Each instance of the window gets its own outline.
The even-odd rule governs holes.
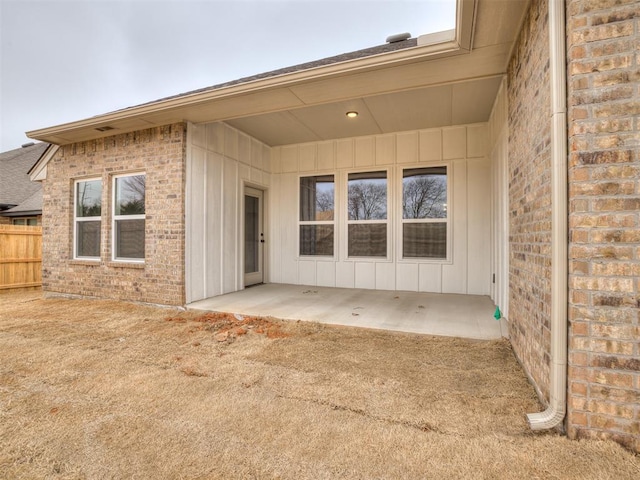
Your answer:
[[[145,174],[133,174],[114,177],[113,227],[113,260],[144,261],[145,247]]]
[[[352,173],[348,175],[348,257],[387,257],[387,171]]]
[[[334,214],[335,196],[334,175],[300,177],[300,200],[299,251],[301,256],[334,256],[334,240],[335,218]]]
[[[402,222],[403,244],[403,258],[418,258],[447,259],[447,166],[438,167],[407,169],[403,170],[403,218]]]
[[[99,178],[98,179],[75,181],[74,198],[74,258],[100,259],[100,254],[101,216],[102,182]]]
[[[23,218],[13,218],[12,221],[12,225],[21,226],[37,226],[37,218],[33,217],[27,217]]]

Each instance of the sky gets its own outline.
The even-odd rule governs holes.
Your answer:
[[[383,44],[388,36],[409,31],[414,36],[454,28],[455,0],[54,0],[0,0],[0,152],[11,150],[29,141],[24,132],[79,120],[200,88],[317,59]]]

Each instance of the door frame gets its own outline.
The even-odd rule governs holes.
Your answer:
[[[241,193],[241,206],[240,217],[241,231],[240,242],[241,262],[242,288],[263,283],[265,283],[266,277],[267,252],[266,251],[266,230],[267,222],[265,205],[266,205],[267,192],[263,187],[243,182]],[[247,279],[247,275],[253,275],[245,273],[245,210],[246,206],[245,201],[246,196],[256,196],[259,200],[259,208],[260,212],[259,227],[260,233],[263,234],[262,239],[261,248],[259,248],[259,257],[260,271],[254,273],[256,281]]]

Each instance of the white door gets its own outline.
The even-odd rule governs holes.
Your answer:
[[[264,240],[263,227],[263,192],[259,190],[246,187],[244,196],[244,287],[256,284],[262,283],[264,279],[263,272]]]

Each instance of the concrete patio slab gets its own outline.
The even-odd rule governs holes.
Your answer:
[[[313,321],[324,323],[425,334],[480,339],[496,339],[501,337],[505,331],[503,321],[496,321],[493,317],[495,306],[488,296],[425,293],[413,292],[334,288],[280,284],[263,284],[240,291],[195,302],[188,305],[190,309],[227,312],[248,315],[270,316],[283,319]]]

